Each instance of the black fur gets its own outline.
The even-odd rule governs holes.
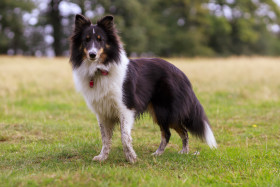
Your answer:
[[[97,26],[103,29],[104,30],[107,37],[107,45],[110,47],[105,47],[104,53],[108,56],[107,57],[104,63],[105,64],[106,64],[113,61],[114,62],[118,63],[120,60],[121,42],[119,37],[117,33],[118,33],[113,22],[113,17],[111,16],[107,16],[102,19],[98,21],[97,22]]]
[[[82,15],[77,14],[76,16],[74,29],[73,34],[71,37],[71,51],[70,62],[72,63],[72,67],[75,68],[79,67],[81,64],[84,58],[84,52],[82,46],[82,38],[83,30],[91,25],[91,21],[87,18]]]
[[[164,60],[156,58],[148,59],[143,58],[141,59],[136,59],[130,60],[126,79],[123,86],[123,100],[128,108],[136,110],[137,114],[139,115],[145,112],[149,105],[151,105],[156,118],[155,120],[170,138],[169,128],[180,129],[186,128],[191,132],[201,138],[204,138],[204,121],[209,122],[202,107],[194,93],[190,82],[183,72],[181,71],[173,65]]]

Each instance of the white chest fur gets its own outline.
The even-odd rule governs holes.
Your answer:
[[[107,66],[101,65],[94,62],[84,61],[81,66],[73,70],[73,75],[76,88],[78,92],[81,92],[89,108],[100,118],[106,119],[119,118],[120,114],[119,112],[125,107],[122,101],[122,86],[125,78],[128,62],[127,57],[123,54],[121,57],[121,62],[118,64],[114,63]],[[107,75],[103,75],[97,72],[98,67],[99,68],[108,70],[109,74]],[[95,85],[92,88],[88,85],[92,77]]]

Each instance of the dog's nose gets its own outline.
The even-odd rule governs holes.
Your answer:
[[[89,56],[92,60],[93,59],[96,57],[96,54],[93,52],[89,52]]]

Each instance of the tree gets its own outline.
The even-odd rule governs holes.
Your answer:
[[[74,0],[50,0],[46,1],[40,0],[5,0],[0,2],[0,54],[9,52],[11,54],[25,54],[30,55],[39,54],[47,54],[48,51],[54,51],[56,56],[66,55],[69,50],[69,38],[73,28],[74,18],[74,14],[79,12],[93,19],[93,24],[98,19],[107,14],[113,15],[126,49],[128,55],[160,56],[164,57],[175,56],[199,56],[256,54],[265,55],[279,55],[280,43],[280,29],[277,31],[269,29],[271,25],[280,25],[280,9],[273,0],[182,0]],[[37,24],[28,25],[21,19],[25,13],[37,8],[35,7],[33,2],[46,2],[48,6],[44,10],[40,9],[40,13]],[[75,11],[71,11],[66,14],[63,8],[67,3],[67,7],[74,7]]]
[[[211,3],[215,7],[212,11],[212,25],[216,27],[211,29],[209,46],[213,49],[219,54],[235,54],[239,55],[244,54],[263,54],[261,55],[269,54],[269,51],[272,51],[271,47],[271,38],[275,38],[273,33],[267,29],[267,25],[275,23],[279,23],[280,10],[273,0],[254,1],[250,0],[236,0],[232,1],[220,0],[212,0]]]
[[[25,51],[26,45],[26,39],[24,38],[24,34],[25,26],[22,19],[23,15],[26,12],[30,12],[34,7],[34,3],[30,0],[15,0],[11,1],[0,1],[0,54],[5,54],[9,51],[10,54],[21,54]]]
[[[202,4],[206,1],[198,0],[178,0],[174,1],[164,0],[157,0],[154,4],[152,11],[159,14],[155,16],[156,22],[160,23],[164,27],[165,33],[161,38],[166,44],[162,49],[158,55],[165,56],[187,56],[206,55],[208,56],[213,54],[213,51],[207,45],[209,38],[207,34],[207,31],[210,26],[209,15],[209,10]]]
[[[59,4],[63,1],[61,0],[50,0],[48,6],[47,12],[46,13],[47,19],[47,23],[48,23],[52,26],[53,30],[53,36],[54,40],[53,45],[52,44],[56,56],[62,56],[63,54],[62,40],[63,38],[63,30],[61,22],[62,19],[59,8]]]

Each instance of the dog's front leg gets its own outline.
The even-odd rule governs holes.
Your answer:
[[[113,132],[112,126],[107,124],[108,125],[103,125],[103,122],[99,122],[100,129],[102,138],[102,149],[99,155],[94,157],[93,160],[98,161],[103,161],[107,159],[110,151],[111,145],[112,136]]]
[[[124,113],[126,114],[121,114],[120,119],[121,136],[123,147],[124,152],[127,160],[131,163],[135,163],[137,158],[137,156],[133,148],[132,143],[131,130],[133,126],[134,120],[134,112],[130,111],[128,111]]]

